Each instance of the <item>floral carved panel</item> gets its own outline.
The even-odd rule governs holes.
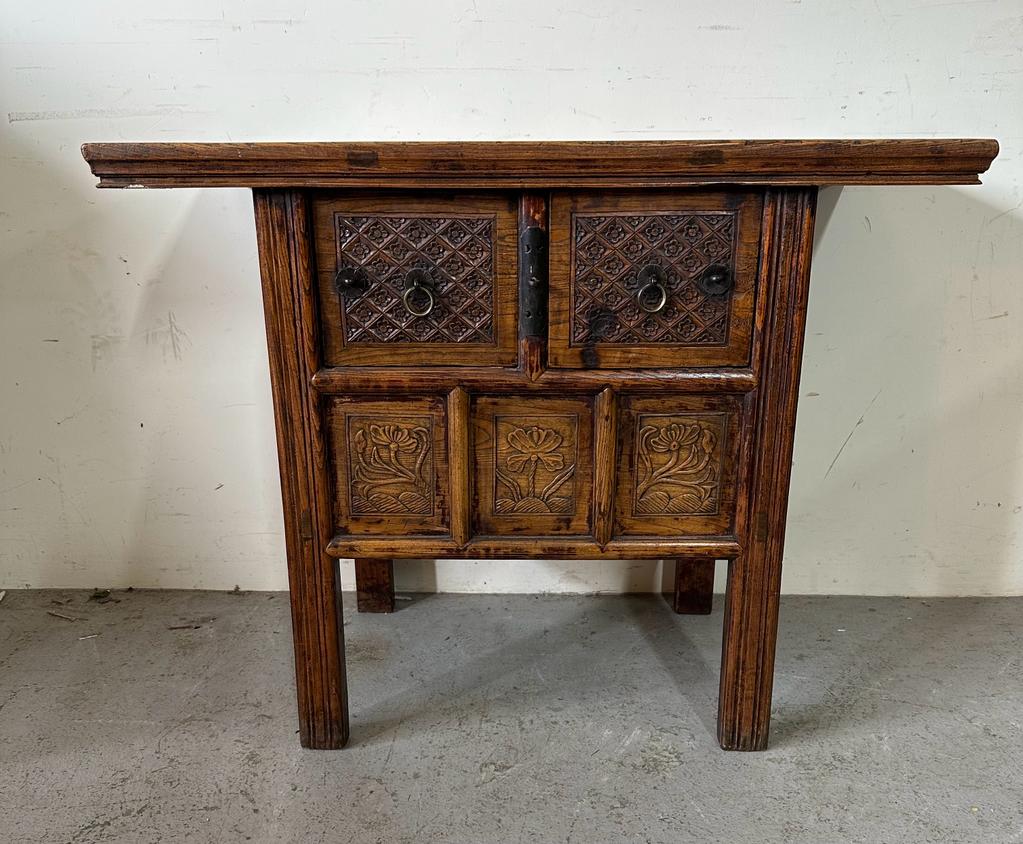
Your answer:
[[[573,305],[571,313],[571,341],[575,346],[590,343],[664,343],[688,345],[718,345],[727,343],[732,296],[708,296],[697,287],[698,276],[711,265],[722,264],[731,267],[735,264],[736,235],[735,212],[725,211],[700,213],[676,213],[573,215]],[[648,313],[637,302],[642,267],[652,264],[662,267],[666,276],[666,304],[657,313]],[[600,336],[591,336],[594,314],[600,314],[602,329]]]
[[[352,515],[431,515],[434,511],[433,419],[428,416],[418,417],[348,416],[349,484]]]
[[[339,299],[346,343],[491,343],[494,339],[495,216],[344,215],[339,213],[334,216],[338,267],[358,267],[366,272],[369,286],[362,295]],[[414,316],[402,303],[405,276],[413,269],[424,271],[434,283],[435,305],[427,316]]]
[[[550,514],[571,514],[576,511],[575,478],[578,455],[577,435],[578,421],[575,416],[552,416],[520,417],[498,416],[494,418],[495,472],[494,513],[500,515]]]
[[[725,417],[719,414],[711,415],[676,414],[666,415],[642,414],[638,417],[636,429],[633,516],[651,516],[712,515],[719,511],[724,440],[726,436]]]

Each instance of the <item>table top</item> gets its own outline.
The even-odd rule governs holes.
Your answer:
[[[998,142],[992,139],[836,139],[824,140],[523,141],[495,142],[87,143],[81,150],[102,188],[149,187],[414,187],[459,188],[669,187],[708,184],[823,185],[976,184],[998,152]]]

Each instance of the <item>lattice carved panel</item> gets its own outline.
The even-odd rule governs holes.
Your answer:
[[[495,216],[472,215],[414,216],[380,214],[366,215],[334,214],[338,266],[362,267],[369,276],[369,288],[359,296],[339,297],[345,342],[349,343],[490,343],[494,342]],[[404,278],[412,268],[426,271],[434,282],[435,305],[426,316],[412,316],[402,302]]]
[[[723,212],[572,215],[573,304],[571,314],[571,343],[576,346],[591,343],[666,343],[688,345],[722,345],[728,341],[732,296],[708,296],[697,287],[696,280],[712,263],[734,267],[736,243],[735,212]],[[667,302],[659,313],[649,313],[638,305],[639,272],[648,264],[656,264],[666,271]],[[601,336],[591,336],[591,321],[596,313],[601,319]]]

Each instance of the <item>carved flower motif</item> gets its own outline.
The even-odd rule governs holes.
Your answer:
[[[425,227],[419,220],[416,220],[403,232],[412,244],[418,244],[430,236],[430,230]]]
[[[548,470],[558,470],[564,467],[564,458],[556,450],[562,443],[563,437],[554,430],[534,426],[529,428],[516,428],[507,435],[507,443],[516,453],[510,454],[506,459],[509,468],[514,471],[520,471],[526,463],[535,464],[539,462]]]
[[[602,268],[604,272],[613,277],[621,273],[625,268],[625,262],[616,254],[612,254],[602,263]]]
[[[463,242],[469,236],[469,232],[461,222],[454,221],[444,232],[445,237],[453,244],[457,245]]]
[[[690,426],[673,423],[658,430],[656,434],[647,441],[653,451],[662,453],[679,451],[684,448],[695,446],[700,440],[702,433],[701,427],[694,425]]]
[[[630,261],[636,261],[643,252],[645,248],[642,242],[633,239],[628,241],[621,249]]]
[[[615,245],[627,235],[625,230],[616,220],[604,230],[604,235],[608,242]]]
[[[368,427],[370,441],[375,445],[387,448],[396,452],[411,452],[416,450],[419,445],[418,441],[410,432],[408,428],[397,425],[386,424],[380,425],[371,423]]]
[[[654,219],[642,229],[641,234],[651,243],[655,242],[664,236],[668,232],[658,220]]]
[[[380,244],[387,240],[390,235],[390,231],[385,226],[378,222],[375,222],[366,229],[365,234],[374,244]]]
[[[483,257],[486,251],[483,245],[476,240],[472,240],[463,247],[463,253],[471,260],[476,261]]]
[[[433,239],[424,247],[422,247],[422,251],[431,259],[438,262],[446,255],[448,251],[443,244],[437,239]]]
[[[609,288],[604,294],[602,298],[604,304],[613,307],[617,305],[621,302],[623,297],[620,291],[614,288]]]

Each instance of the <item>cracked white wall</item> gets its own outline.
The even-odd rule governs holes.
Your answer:
[[[125,586],[282,588],[286,585],[274,441],[250,199],[246,191],[97,191],[77,148],[82,141],[941,136],[997,136],[1004,150],[980,188],[862,188],[822,194],[791,501],[784,587],[789,592],[897,594],[1020,594],[1023,424],[1023,10],[1017,0],[953,3],[901,2],[575,3],[393,2],[117,2],[9,4],[0,20],[0,239],[0,586]],[[659,589],[656,563],[454,563],[399,565],[399,587],[477,591]]]

